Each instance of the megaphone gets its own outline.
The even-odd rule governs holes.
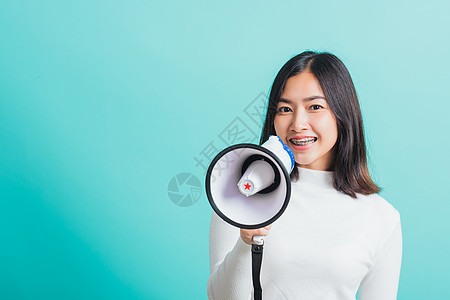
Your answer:
[[[271,224],[283,214],[289,202],[291,191],[290,173],[295,165],[295,160],[292,150],[277,136],[270,136],[268,140],[260,146],[252,144],[241,144],[230,146],[219,153],[212,161],[207,171],[205,184],[207,197],[214,211],[225,221],[234,226],[245,229],[255,229],[264,227]],[[254,236],[252,247],[252,276],[255,300],[262,300],[262,288],[260,282],[260,274],[264,241],[262,236]]]
[[[282,215],[289,202],[291,191],[290,173],[295,165],[295,159],[292,150],[277,136],[272,136],[261,146],[247,143],[230,146],[219,153],[212,161],[207,171],[205,184],[207,197],[214,211],[225,221],[234,226],[245,229],[255,229],[264,227],[272,223]]]

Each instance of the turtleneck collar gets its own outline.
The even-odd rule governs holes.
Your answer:
[[[311,187],[325,189],[334,189],[333,184],[333,171],[321,171],[298,167],[299,177],[298,181],[292,183],[297,186]]]

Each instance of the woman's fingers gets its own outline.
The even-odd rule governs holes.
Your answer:
[[[253,243],[253,236],[259,235],[260,236],[266,236],[268,235],[272,225],[269,225],[263,228],[247,230],[248,229],[241,229],[240,231],[241,239],[246,243],[250,245]]]

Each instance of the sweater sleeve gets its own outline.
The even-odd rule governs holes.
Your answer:
[[[208,299],[220,300],[233,299],[250,299],[252,292],[251,269],[251,246],[242,241],[240,237],[240,230],[230,225],[221,219],[213,212],[211,220],[209,238],[210,264],[210,275],[207,285],[207,291]]]
[[[397,299],[397,295],[400,272],[402,256],[402,235],[400,218],[397,214],[397,221],[394,225],[394,227],[377,253],[374,264],[362,281],[359,290],[359,300],[393,300]]]

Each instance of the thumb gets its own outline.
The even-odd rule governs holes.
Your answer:
[[[270,230],[272,226],[272,224],[269,225],[264,227],[264,229]]]

